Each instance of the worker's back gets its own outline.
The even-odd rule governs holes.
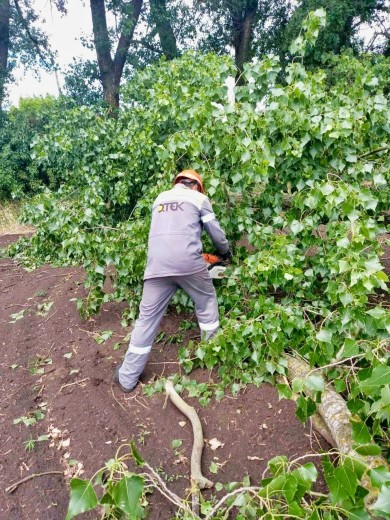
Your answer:
[[[191,190],[182,184],[177,184],[173,189],[163,192],[158,196],[153,205],[152,221],[149,235],[148,254],[148,260],[144,279],[169,276],[182,276],[196,273],[204,269],[206,265],[201,255],[202,251],[201,236],[202,229],[201,212],[204,205],[210,205],[207,196],[195,190]]]

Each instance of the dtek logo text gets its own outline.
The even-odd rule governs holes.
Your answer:
[[[169,203],[159,204],[157,208],[158,212],[166,212],[170,210],[172,211],[176,211],[181,210],[179,211],[184,211],[182,207],[183,203],[183,202],[180,203],[176,202],[171,202]]]

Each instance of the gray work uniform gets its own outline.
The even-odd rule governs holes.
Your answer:
[[[153,205],[151,226],[149,236],[147,265],[144,276],[144,284],[139,316],[135,324],[128,349],[123,363],[119,370],[119,380],[121,385],[127,389],[134,388],[145,366],[161,320],[171,299],[180,287],[193,299],[200,330],[206,340],[215,334],[219,326],[218,308],[215,290],[202,255],[201,233],[203,228],[210,236],[219,254],[226,254],[229,248],[227,239],[216,218],[209,200],[206,196],[179,183],[173,189],[163,192],[158,196]]]

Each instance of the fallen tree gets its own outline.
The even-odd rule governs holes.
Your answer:
[[[364,467],[364,471],[361,479],[361,483],[369,492],[365,499],[366,508],[369,509],[376,502],[379,492],[379,487],[373,487],[368,471],[380,467],[390,468],[387,462],[382,456],[362,456],[355,450],[351,423],[352,415],[347,406],[343,398],[337,393],[332,385],[326,385],[324,390],[321,395],[321,402],[317,404],[317,412],[311,418],[313,427],[324,437],[327,442],[337,449],[341,457],[348,457],[354,461],[362,463]],[[305,360],[286,354],[288,362],[288,378],[291,382],[296,379],[306,380],[314,371]],[[305,391],[313,397],[313,393],[306,389]]]

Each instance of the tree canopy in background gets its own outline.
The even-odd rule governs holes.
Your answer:
[[[121,84],[137,70],[164,57],[168,60],[174,59],[189,49],[234,56],[238,76],[242,73],[244,65],[254,57],[260,58],[270,52],[279,56],[283,62],[289,59],[289,46],[299,33],[302,21],[312,9],[324,8],[327,12],[327,27],[320,35],[316,46],[305,56],[305,63],[312,66],[326,65],[327,54],[340,54],[343,50],[351,49],[356,53],[366,50],[358,33],[364,23],[372,26],[372,34],[365,44],[372,53],[389,53],[390,0],[226,0],[194,1],[192,5],[183,0],[89,0],[90,12],[93,28],[91,38],[84,39],[84,43],[95,50],[96,60],[84,61],[75,55],[74,65],[65,74],[65,91],[79,103],[95,103],[99,97],[114,111],[119,107],[119,89]],[[38,64],[46,68],[55,68],[55,56],[50,50],[50,43],[44,32],[44,22],[34,10],[34,3],[26,0],[0,0],[0,103],[4,95],[4,86],[12,81],[12,70],[18,64],[28,67]],[[47,9],[57,9],[66,16],[67,0],[54,0],[47,5]]]
[[[320,8],[326,9],[327,15],[327,23],[326,30],[322,31],[316,44],[305,58],[306,63],[313,65],[320,65],[324,63],[323,57],[329,53],[339,55],[343,50],[351,49],[356,53],[364,51],[364,45],[358,31],[363,24],[377,21],[377,35],[384,29],[379,21],[385,15],[390,18],[390,2],[386,0],[301,0],[291,16],[284,32],[281,50],[283,54],[288,53],[288,48],[292,40],[299,35],[302,23],[308,12]],[[368,42],[371,50],[384,51],[386,46],[383,42],[381,47],[374,47],[372,43]]]
[[[50,47],[50,43],[44,30],[44,23],[35,11],[33,3],[27,0],[0,0],[0,110],[3,103],[6,87],[12,80],[12,71],[16,66],[21,65],[27,69],[40,66],[46,69],[55,69],[55,56]],[[67,0],[53,0],[47,8],[57,8],[61,13],[66,14],[65,4]]]
[[[98,58],[100,80],[103,86],[104,98],[113,106],[117,107],[119,103],[118,92],[120,79],[133,74],[135,70],[164,57],[169,60],[178,56],[184,51],[190,49],[215,52],[222,55],[233,54],[238,75],[242,73],[244,64],[254,57],[260,58],[269,52],[276,53],[283,61],[289,58],[289,45],[297,36],[303,20],[310,10],[322,7],[328,11],[327,27],[320,35],[318,44],[305,58],[305,63],[314,65],[323,64],[326,53],[338,54],[349,48],[357,52],[364,49],[357,35],[362,23],[377,23],[377,33],[387,38],[385,18],[389,10],[389,0],[360,0],[356,3],[349,0],[304,0],[297,2],[286,0],[212,0],[208,2],[195,2],[192,8],[182,0],[135,0],[127,4],[121,1],[109,2],[102,0],[91,0],[92,13],[94,22],[94,43]],[[91,73],[90,78],[96,77],[96,69],[90,64],[83,67],[79,61],[76,71],[71,72],[73,86],[83,83],[82,73]],[[106,10],[114,13],[119,23],[111,32],[104,21]],[[373,50],[386,52],[386,43],[378,48],[371,43]],[[112,59],[110,54],[117,44],[115,55]],[[114,98],[107,94],[108,90],[114,92]]]

